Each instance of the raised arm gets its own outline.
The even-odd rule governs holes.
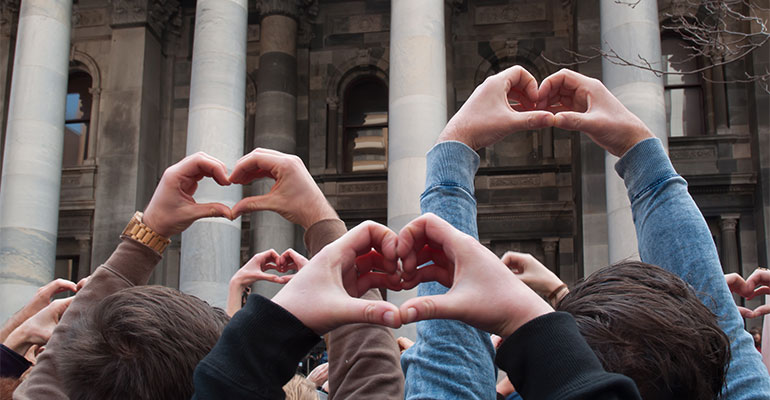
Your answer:
[[[313,257],[271,301],[257,295],[251,295],[246,306],[236,314],[226,327],[218,343],[196,368],[194,379],[197,399],[240,399],[244,398],[271,399],[284,397],[281,388],[293,375],[298,361],[320,340],[320,336],[343,325],[354,323],[374,323],[394,328],[401,325],[399,309],[387,302],[361,299],[357,297],[374,287],[393,287],[400,279],[396,258],[396,234],[383,226],[370,221],[355,228]]]
[[[550,306],[519,279],[490,251],[473,238],[457,230],[433,214],[426,214],[407,225],[399,234],[398,253],[403,262],[404,273],[420,280],[434,279],[451,288],[444,294],[413,298],[402,304],[400,310],[403,323],[435,318],[455,319],[506,338],[497,353],[496,363],[507,372],[513,384],[525,399],[638,399],[640,396],[633,381],[625,376],[606,372],[599,361],[578,331],[574,319],[567,313],[554,312]],[[434,264],[417,268],[430,260]]]
[[[77,294],[58,324],[47,345],[29,376],[14,392],[14,399],[68,399],[59,380],[55,360],[57,349],[67,346],[68,337],[72,325],[85,316],[91,307],[110,294],[127,287],[146,284],[161,256],[156,250],[140,242],[123,236],[122,240],[108,260],[93,273],[88,282]],[[213,177],[219,184],[228,185],[226,169],[223,163],[203,153],[197,153],[186,158],[166,170],[144,214],[142,222],[153,231],[167,238],[179,233],[200,217],[230,216],[229,208],[219,203],[197,204],[192,197],[197,187],[197,182],[205,176]]]
[[[736,399],[770,398],[770,378],[758,352],[754,349],[751,337],[744,329],[742,320],[725,281],[716,248],[705,220],[687,190],[687,183],[674,169],[660,142],[639,119],[630,112],[598,81],[566,69],[546,79],[541,86],[541,100],[556,110],[555,126],[565,129],[581,130],[609,152],[621,158],[616,165],[616,170],[623,179],[627,188],[638,238],[642,261],[660,266],[679,276],[693,287],[703,303],[718,317],[720,326],[731,340],[732,359],[727,373],[725,398]]]
[[[551,125],[552,114],[542,111],[527,111],[534,107],[537,96],[537,82],[525,69],[516,66],[489,78],[475,90],[459,111],[453,116],[439,137],[438,142],[427,154],[426,187],[421,199],[422,213],[434,213],[461,231],[478,239],[476,201],[474,195],[474,178],[480,159],[474,150],[495,143],[511,133],[525,129],[536,129]],[[417,326],[418,341],[402,355],[402,365],[406,379],[406,398],[444,398],[489,399],[495,396],[496,371],[493,361],[495,353],[490,341],[488,333],[459,321],[443,320],[420,321]],[[449,289],[435,281],[419,285],[418,296],[435,295],[444,293]],[[514,101],[517,105],[511,106],[509,101]]]
[[[299,158],[268,149],[256,149],[238,161],[230,179],[237,183],[246,183],[260,177],[274,178],[276,182],[268,194],[244,199],[233,208],[237,214],[261,210],[269,210],[277,212],[292,222],[300,225],[306,229],[304,240],[311,258],[348,231],[322,193]],[[363,398],[403,399],[404,378],[399,365],[400,356],[395,339],[388,328],[374,324],[359,323],[342,326],[331,331],[325,336],[329,358],[329,399]],[[383,300],[378,289],[372,289],[363,294],[362,298],[370,300]]]

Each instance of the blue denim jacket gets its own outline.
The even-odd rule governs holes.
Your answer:
[[[488,333],[458,321],[446,320],[428,320],[417,323],[418,338],[415,344],[402,355],[401,363],[405,378],[405,398],[410,400],[421,399],[496,399],[496,368],[494,364],[495,352]],[[444,142],[433,147],[427,155],[427,166],[426,189],[421,198],[422,213],[431,212],[439,216],[461,231],[478,238],[476,219],[477,212],[474,194],[474,177],[479,164],[479,158],[475,151],[459,142]],[[443,294],[449,289],[436,282],[421,283],[418,288],[418,296]]]
[[[770,378],[766,369],[749,333],[745,331],[743,321],[735,305],[731,294],[726,284],[717,251],[706,222],[687,190],[687,183],[674,169],[659,140],[652,138],[638,143],[619,160],[615,167],[617,172],[624,180],[630,200],[639,243],[639,250],[642,261],[659,266],[679,276],[693,287],[701,300],[719,319],[720,326],[730,339],[732,356],[727,376],[727,387],[723,394],[725,399],[770,399]]]
[[[648,139],[637,144],[623,156],[616,166],[628,189],[639,240],[639,249],[643,261],[663,267],[683,278],[699,293],[702,301],[719,317],[720,325],[731,340],[732,357],[727,378],[726,399],[770,399],[770,379],[750,336],[743,328],[743,323],[725,283],[717,252],[704,219],[687,191],[684,179],[677,175],[658,139]],[[406,379],[406,399],[442,398],[495,399],[495,369],[493,363],[494,351],[486,333],[458,322],[437,320],[418,322],[418,342],[403,355],[402,364]],[[465,233],[478,237],[476,222],[476,206],[473,181],[480,161],[476,152],[460,142],[437,143],[428,153],[426,189],[421,198],[422,211],[435,213]],[[447,288],[433,282],[419,285],[418,295],[445,293]]]

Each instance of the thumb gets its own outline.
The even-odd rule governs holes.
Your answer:
[[[402,304],[400,308],[401,319],[404,324],[419,321],[431,319],[455,319],[451,305],[446,303],[451,299],[447,294],[442,295],[424,296],[410,299]]]
[[[214,202],[210,203],[196,204],[193,208],[189,213],[193,220],[197,220],[202,218],[213,217],[223,217],[229,219],[233,219],[231,209],[223,204]]]
[[[272,193],[255,196],[245,198],[239,201],[233,206],[232,211],[233,218],[236,218],[241,215],[256,211],[268,210],[277,212],[277,208],[272,203]]]
[[[749,319],[754,318],[754,311],[744,307],[740,306],[737,307],[742,317],[745,318]]]
[[[527,111],[525,112],[518,112],[514,114],[515,124],[518,130],[526,129],[529,130],[540,129],[554,126],[554,114],[547,111]]]
[[[55,315],[60,318],[74,299],[76,296],[73,296],[62,299],[58,299],[53,301],[50,306]]]
[[[584,129],[587,122],[585,113],[574,112],[570,111],[560,112],[554,115],[554,121],[553,125],[554,127],[566,130],[580,131]]]
[[[343,324],[356,323],[370,323],[382,325],[392,328],[399,328],[402,324],[399,309],[394,305],[385,301],[377,301],[354,298],[350,298],[347,305],[344,308],[341,315]]]

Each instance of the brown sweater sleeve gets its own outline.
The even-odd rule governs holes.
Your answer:
[[[122,289],[133,286],[146,284],[161,256],[149,247],[131,239],[124,238],[109,259],[92,274],[87,285],[79,291],[58,324],[45,348],[38,358],[28,377],[16,390],[13,395],[13,399],[68,399],[58,375],[55,360],[57,350],[67,346],[67,340],[74,322],[84,317],[90,308],[104,298]]]
[[[329,360],[329,398],[352,399],[404,399],[404,378],[400,365],[400,352],[392,332],[387,328],[379,325],[358,323],[340,327],[325,335]],[[304,237],[305,243],[311,257],[318,253],[321,249],[346,233],[345,223],[338,219],[328,219],[317,222],[307,230]],[[372,300],[383,300],[378,290],[372,289],[360,297]]]

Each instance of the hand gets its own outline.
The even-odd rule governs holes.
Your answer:
[[[238,160],[229,179],[232,183],[247,184],[258,178],[270,178],[276,181],[269,193],[262,195],[249,197],[241,200],[233,208],[234,217],[250,212],[264,210],[275,211],[291,222],[302,226],[307,229],[316,222],[324,219],[337,218],[337,215],[305,167],[300,158],[273,150],[258,148]]]
[[[404,287],[416,285],[416,281],[435,280],[450,288],[446,294],[413,298],[403,303],[400,309],[402,321],[406,323],[428,319],[454,319],[506,338],[522,325],[539,316],[553,311],[549,305],[515,276],[495,255],[472,237],[459,231],[434,214],[425,214],[411,222],[400,231],[398,243],[398,254],[403,264]],[[416,268],[430,261],[435,264]]]
[[[531,255],[517,252],[507,251],[500,260],[517,275],[516,276],[534,291],[542,296],[547,297],[562,285],[563,283],[556,275]]]
[[[488,78],[475,90],[464,104],[450,120],[440,135],[438,141],[455,140],[463,142],[474,150],[491,145],[501,140],[506,136],[517,131],[544,128],[553,125],[553,116],[550,112],[535,110],[538,95],[536,79],[521,66],[514,66]],[[517,102],[511,106],[510,101]]]
[[[284,273],[290,270],[298,271],[308,263],[308,259],[294,250],[289,248],[282,254],[278,260],[277,264],[279,272]]]
[[[26,353],[32,345],[44,346],[50,338],[61,317],[74,298],[74,296],[63,299],[55,300],[26,321],[13,331],[4,342],[7,347],[22,355]]]
[[[414,345],[414,343],[411,339],[404,337],[399,337],[397,338],[397,342],[401,354],[408,349]]]
[[[80,289],[75,283],[64,279],[55,279],[37,290],[36,294],[32,298],[23,308],[12,316],[6,323],[0,331],[0,342],[5,341],[9,334],[27,320],[39,312],[51,303],[51,300],[54,295],[67,291],[76,292]]]
[[[321,335],[345,324],[361,322],[379,324],[394,328],[401,326],[400,312],[393,304],[383,301],[366,300],[357,298],[371,288],[394,287],[400,288],[400,276],[396,257],[397,236],[387,227],[367,220],[326,247],[311,259],[272,300],[291,313],[316,333]]]
[[[142,222],[158,234],[168,238],[185,230],[196,220],[206,217],[221,217],[233,219],[230,208],[220,203],[211,203],[199,204],[194,200],[193,195],[197,189],[198,183],[203,177],[212,177],[219,185],[226,186],[230,185],[225,164],[201,151],[187,157],[166,169],[144,213]]]
[[[327,381],[329,376],[329,366],[328,362],[319,365],[310,372],[306,379],[314,383],[314,387],[322,387],[323,383]]]
[[[496,350],[499,348],[503,341],[503,338],[495,334],[491,334],[493,335],[490,335],[490,339],[495,350]]]
[[[770,271],[762,268],[757,268],[746,281],[740,275],[733,273],[725,275],[725,279],[731,292],[739,295],[749,300],[759,295],[765,295],[770,294]],[[737,307],[742,317],[749,319],[759,317],[764,315],[770,313],[770,304],[766,304],[758,307],[754,310],[739,306]]]
[[[640,141],[654,136],[647,126],[635,115],[628,110],[600,81],[567,69],[563,69],[548,77],[542,82],[538,93],[537,108],[555,113],[553,125],[558,128],[585,132],[597,144],[615,156],[621,157],[627,150]]]
[[[291,275],[281,276],[265,272],[271,269],[279,270],[281,256],[271,248],[255,255],[232,276],[229,285],[228,296],[226,310],[227,314],[231,317],[241,308],[241,296],[244,290],[257,281],[263,280],[280,284],[284,284],[291,279]]]

